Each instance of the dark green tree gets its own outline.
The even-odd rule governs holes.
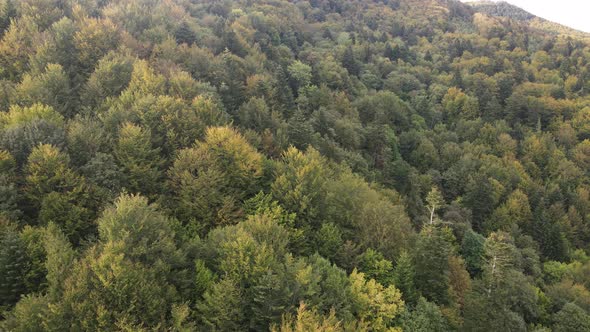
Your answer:
[[[449,293],[449,257],[452,253],[453,249],[452,245],[449,241],[449,229],[428,226],[421,231],[418,237],[414,254],[414,260],[416,275],[416,284],[418,289],[423,296],[431,301],[441,305],[448,304],[450,300]]]

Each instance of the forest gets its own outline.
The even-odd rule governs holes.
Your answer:
[[[513,6],[469,5],[453,0],[0,0],[0,331],[143,331],[402,332],[487,331],[590,332],[590,35],[542,21]]]

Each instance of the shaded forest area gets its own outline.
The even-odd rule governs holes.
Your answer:
[[[586,34],[489,15],[454,0],[75,0],[0,0],[0,331],[503,331],[590,331],[590,46]],[[506,16],[506,7],[492,10]]]

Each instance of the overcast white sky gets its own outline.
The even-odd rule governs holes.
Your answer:
[[[522,8],[535,15],[546,19],[555,22],[580,30],[587,32],[590,32],[590,0],[506,0],[510,3]],[[471,0],[460,0],[466,2],[473,1]]]

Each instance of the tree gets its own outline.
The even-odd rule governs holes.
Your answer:
[[[5,30],[9,27],[11,19],[16,16],[16,9],[14,4],[12,0],[3,0],[0,4],[0,36],[4,34]]]
[[[312,136],[314,132],[313,127],[310,122],[308,118],[301,108],[294,112],[293,116],[289,119],[288,124],[288,131],[289,141],[291,141],[293,146],[298,149],[303,150],[307,149],[310,144],[313,140]]]
[[[69,79],[66,74],[61,65],[57,64],[48,64],[42,73],[35,75],[25,74],[21,83],[16,88],[17,102],[22,105],[31,106],[38,102],[51,107],[66,118],[71,118],[74,114],[76,103],[75,97],[73,94]]]
[[[502,279],[507,270],[513,267],[516,248],[510,242],[511,240],[506,233],[492,233],[486,240],[484,247],[486,258],[486,264],[484,268],[484,277],[487,282],[487,287],[488,297],[492,292],[493,290]]]
[[[52,0],[39,2],[28,0],[24,0],[20,5],[21,16],[22,15],[34,17],[41,29],[45,29],[53,23],[69,13],[70,7],[65,5],[64,0]]]
[[[321,316],[316,311],[307,309],[306,305],[302,302],[297,310],[297,315],[294,317],[289,314],[283,316],[281,325],[279,327],[275,326],[271,326],[271,332],[277,332],[334,332],[343,331],[341,324],[335,316],[335,312],[332,310],[328,316]]]
[[[397,260],[397,263],[394,269],[393,279],[393,283],[402,293],[402,295],[406,303],[411,306],[415,305],[418,299],[418,293],[416,289],[415,280],[415,273],[414,264],[410,255],[407,251],[403,251]]]
[[[276,130],[282,120],[280,115],[275,112],[271,112],[264,99],[254,97],[241,106],[238,112],[238,118],[242,126],[252,129],[260,133],[264,131],[264,129],[268,128]]]
[[[477,98],[469,96],[456,87],[454,87],[449,89],[442,102],[445,113],[445,118],[451,123],[456,121],[461,118],[466,119],[475,119],[479,114],[479,103]]]
[[[28,266],[27,273],[25,277],[25,284],[28,292],[39,293],[44,292],[47,287],[47,278],[46,280],[47,270],[45,264],[47,258],[47,254],[44,247],[45,234],[46,232],[44,228],[25,226],[20,233],[20,237],[25,245],[27,251],[26,255],[28,259]]]
[[[26,211],[31,218],[38,217],[38,221],[43,225],[53,222],[59,225],[69,239],[76,244],[91,233],[94,227],[92,221],[94,217],[92,197],[90,195],[92,191],[83,178],[69,167],[69,156],[51,145],[39,145],[30,154],[25,170],[25,192],[28,205]]]
[[[404,310],[404,303],[401,299],[401,293],[392,285],[386,288],[372,279],[366,280],[363,273],[360,273],[355,270],[349,275],[352,306],[355,317],[359,320],[368,322],[370,330],[377,331],[384,331],[393,326],[394,320]]]
[[[413,332],[426,331],[438,331],[442,332],[451,330],[449,326],[441,312],[439,307],[436,304],[426,301],[422,296],[418,302],[416,307],[412,310],[406,310],[401,317],[403,331]]]
[[[117,28],[113,22],[108,19],[102,19],[86,17],[79,22],[79,28],[74,37],[74,42],[83,76],[88,76],[98,61],[111,50],[115,49],[119,41],[119,36]]]
[[[466,269],[465,262],[461,257],[455,256],[451,256],[449,259],[449,281],[450,285],[449,292],[452,302],[457,308],[462,309],[465,303],[466,296],[470,293],[472,286],[470,275]]]
[[[360,70],[361,70],[360,66],[355,58],[352,46],[349,45],[345,50],[343,57],[342,62],[343,67],[346,68],[351,75],[357,76],[360,74]]]
[[[217,224],[233,223],[241,213],[237,202],[241,201],[258,190],[258,182],[263,174],[263,158],[245,139],[241,134],[228,127],[210,127],[206,133],[204,141],[197,141],[193,148],[181,150],[169,172],[171,186],[175,195],[174,208],[176,214],[183,223],[200,222],[199,228],[205,231]]]
[[[440,191],[437,187],[433,187],[426,197],[427,207],[428,210],[430,214],[429,223],[430,225],[434,224],[435,220],[435,213],[437,209],[441,207],[445,204],[444,199]]]
[[[16,182],[17,178],[16,167],[16,161],[9,152],[0,149],[0,216],[9,220],[15,221],[20,217],[22,213],[19,209],[18,204],[18,192]]]
[[[527,324],[537,320],[539,313],[539,293],[525,275],[521,272],[517,262],[518,252],[509,235],[501,232],[489,234],[485,243],[486,261],[482,278],[474,286],[474,291],[467,297],[465,307],[465,328],[477,331],[484,331],[492,329],[523,329]]]
[[[157,187],[162,176],[161,168],[162,164],[159,154],[159,148],[152,147],[151,142],[151,135],[150,131],[131,123],[124,123],[119,131],[119,137],[114,150],[114,154],[121,168],[124,175],[123,183],[128,190],[134,193],[141,193],[152,197],[161,190]]]
[[[486,239],[481,235],[471,230],[470,230],[465,233],[461,245],[461,253],[465,260],[466,266],[469,272],[473,277],[478,276],[482,272],[484,264],[485,255],[485,251],[484,246]]]
[[[452,252],[452,244],[448,240],[449,229],[442,229],[431,226],[426,226],[420,233],[418,237],[414,254],[414,258],[416,275],[416,284],[418,289],[424,297],[438,304],[444,305],[450,303],[449,290],[450,275],[449,258]]]
[[[0,322],[0,328],[3,329],[13,331],[23,331],[40,332],[44,331],[43,318],[42,318],[48,310],[48,300],[46,296],[36,295],[26,295],[19,301],[11,312],[9,312],[4,321]]]
[[[29,56],[34,50],[34,39],[38,37],[39,32],[39,28],[32,17],[23,16],[18,19],[12,19],[8,28],[2,36],[2,41],[0,45],[0,77],[9,79],[14,81],[18,81],[26,71],[29,60]],[[8,8],[8,15],[12,15],[12,9]]]
[[[577,134],[580,139],[590,139],[590,127],[588,124],[588,120],[590,117],[590,107],[586,107],[579,111],[574,114],[574,118],[572,120],[572,127],[576,130]]]
[[[45,30],[46,36],[41,44],[37,46],[35,54],[31,54],[29,65],[31,70],[30,74],[34,76],[42,75],[46,70],[49,65],[60,65],[69,79],[69,86],[74,88],[70,91],[73,100],[69,101],[75,101],[76,94],[81,83],[81,79],[78,72],[79,68],[74,43],[74,36],[77,29],[75,23],[67,17],[63,17],[52,24],[49,28]],[[48,73],[43,76],[52,77]]]
[[[403,250],[408,248],[410,241],[414,234],[410,221],[403,206],[394,204],[386,197],[383,196],[379,197],[374,197],[375,200],[368,199],[360,208],[360,216],[355,219],[358,232],[355,237],[366,246],[374,248],[384,253],[385,257],[393,258]]]
[[[574,303],[567,303],[555,316],[555,320],[554,331],[559,332],[566,332],[583,331],[590,330],[590,316],[582,309]]]
[[[159,265],[159,268],[165,268],[178,263],[179,258],[174,237],[173,225],[170,219],[157,210],[157,206],[148,204],[146,197],[130,195],[121,195],[112,206],[106,209],[98,220],[98,231],[100,240],[106,247],[110,243],[117,244],[117,250],[125,253],[125,258],[132,261],[149,265]]]
[[[234,282],[228,279],[223,279],[212,286],[204,295],[202,301],[197,304],[197,309],[201,314],[203,327],[209,329],[223,331],[236,331],[241,330],[245,327],[244,323],[246,318],[243,311],[242,294],[240,288],[237,287]]]
[[[315,246],[319,254],[326,258],[334,260],[343,244],[342,232],[336,224],[330,223],[324,223],[318,231],[315,240]]]
[[[195,262],[194,295],[195,301],[201,300],[202,297],[209,288],[214,284],[216,275],[205,265],[205,261],[198,259]]]
[[[298,221],[310,223],[316,221],[322,209],[326,180],[330,176],[330,172],[325,166],[325,160],[316,149],[310,148],[306,154],[292,147],[283,154],[282,162],[277,165],[275,179],[271,186],[273,196],[288,210],[295,213],[298,217]]]
[[[27,159],[33,148],[41,144],[50,144],[57,147],[61,147],[65,144],[64,118],[52,108],[41,104],[36,104],[29,107],[12,106],[8,113],[2,113],[0,122],[1,132],[1,138],[0,142],[5,150],[9,151],[16,161],[18,166],[22,166]]]
[[[114,97],[121,93],[127,86],[131,80],[131,76],[133,71],[133,60],[127,57],[121,56],[114,53],[110,53],[99,60],[97,64],[85,85],[82,89],[81,97],[82,105],[90,107],[97,107],[108,97]]]
[[[393,266],[392,262],[385,259],[382,254],[373,250],[374,249],[368,249],[358,258],[359,262],[359,267],[360,271],[364,273],[368,277],[366,278],[374,279],[381,284],[387,287],[388,286],[394,284],[401,290],[401,288],[396,284],[394,282]]]
[[[494,188],[489,178],[482,174],[478,174],[469,180],[467,186],[467,191],[464,198],[464,205],[472,210],[472,223],[474,231],[481,231],[486,220],[493,211],[496,204],[496,198]]]
[[[69,275],[75,258],[75,253],[66,237],[64,235],[55,224],[51,223],[46,228],[44,239],[44,247],[47,257],[45,264],[45,267],[47,271],[47,295],[50,300],[55,301],[62,297],[64,290],[64,282]]]
[[[310,85],[312,80],[312,68],[308,65],[298,60],[297,60],[289,65],[288,70],[289,75],[294,83],[295,91],[297,91]]]
[[[186,21],[183,21],[176,30],[174,34],[176,41],[180,44],[185,43],[189,45],[193,44],[196,40],[196,37],[194,33],[189,25]]]
[[[178,300],[178,291],[174,283],[176,278],[185,274],[180,267],[185,265],[178,254],[170,220],[158,211],[154,205],[148,205],[146,198],[126,195],[120,197],[112,207],[107,208],[98,221],[99,235],[99,242],[90,248],[78,260],[72,261],[73,254],[67,246],[52,249],[48,248],[48,280],[57,303],[56,309],[47,317],[48,321],[61,326],[70,326],[76,329],[113,329],[118,326],[131,329],[141,326],[152,328],[173,324],[168,320],[173,310],[173,303]],[[50,251],[54,251],[55,259],[50,259]],[[69,273],[59,275],[58,268]],[[174,266],[179,268],[172,273]]]
[[[489,231],[495,231],[500,230],[508,232],[513,230],[513,228],[516,224],[521,230],[530,230],[533,217],[528,198],[528,196],[520,190],[518,189],[509,195],[506,202],[495,210],[486,226]]]
[[[26,247],[15,228],[9,224],[0,224],[1,233],[0,238],[0,308],[5,309],[9,309],[18,301],[20,297],[26,293],[25,280],[28,267],[28,258],[26,252]]]
[[[124,92],[142,96],[151,95],[156,96],[165,94],[166,90],[166,78],[151,67],[147,61],[143,60],[138,60],[133,62],[133,69],[131,75],[131,79],[128,84],[127,88]]]

